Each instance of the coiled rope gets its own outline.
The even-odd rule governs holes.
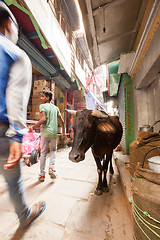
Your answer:
[[[132,200],[132,210],[134,219],[136,223],[142,232],[146,237],[148,240],[152,240],[145,232],[138,222],[138,220],[145,226],[155,235],[159,238],[160,238],[160,235],[151,228],[152,227],[158,229],[160,229],[160,227],[156,226],[157,225],[152,224],[146,220],[143,216],[143,215],[147,217],[157,223],[160,224],[160,221],[159,221],[154,218],[147,212],[142,210],[135,204],[134,200]],[[134,239],[136,240],[136,238],[134,235]],[[142,214],[142,215],[140,214],[141,212]]]

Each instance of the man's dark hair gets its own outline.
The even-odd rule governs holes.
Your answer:
[[[8,11],[7,12],[7,8],[6,10],[3,6],[0,5],[0,27],[2,27],[3,26],[5,21],[9,18],[11,17]]]
[[[0,0],[0,27],[4,26],[5,21],[9,18],[12,20],[18,29],[18,25],[16,20],[14,16],[6,4]]]
[[[49,97],[50,102],[52,99],[52,92],[51,91],[43,90],[42,94],[43,93],[46,97]]]

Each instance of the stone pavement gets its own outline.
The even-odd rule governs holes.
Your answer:
[[[129,155],[125,155],[120,151],[118,151],[113,153],[114,160],[118,169],[119,174],[121,182],[121,183],[123,190],[126,201],[126,205],[128,209],[131,218],[133,221],[132,216],[132,195],[133,197],[132,190],[132,184],[131,179],[133,179],[130,174],[128,169],[129,165],[129,160],[130,162]]]
[[[86,154],[85,160],[77,164],[68,160],[68,155],[70,148],[58,150],[56,162],[57,177],[55,180],[51,180],[47,172],[45,182],[40,184],[37,180],[39,169],[39,162],[31,167],[23,166],[23,176],[27,199],[30,205],[40,200],[46,200],[47,205],[44,213],[36,220],[23,232],[17,230],[18,226],[18,221],[16,215],[8,197],[8,192],[2,176],[0,176],[0,240],[26,240],[30,239],[37,240],[129,240],[133,239],[132,221],[127,209],[125,199],[120,182],[119,174],[114,165],[115,173],[112,179],[109,174],[107,179],[110,179],[110,191],[100,196],[93,195],[97,184],[98,175],[97,177],[96,165],[90,150]]]

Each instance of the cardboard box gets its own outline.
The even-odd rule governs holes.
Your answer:
[[[38,86],[45,87],[49,87],[49,82],[45,80],[37,80],[35,81],[34,82],[34,87],[40,87]]]
[[[32,112],[39,112],[39,105],[35,104],[32,104]]]
[[[42,94],[43,89],[38,87],[34,87],[33,90],[33,95],[41,96]]]
[[[33,90],[33,95],[36,95],[41,96],[42,95],[42,91],[45,90],[49,91],[49,88],[48,87],[40,86],[36,86],[38,87],[34,87]]]
[[[41,97],[42,96],[33,95],[32,98],[32,105],[35,104],[39,105],[42,104]]]
[[[38,112],[31,112],[31,119],[34,120],[40,120],[40,113]]]

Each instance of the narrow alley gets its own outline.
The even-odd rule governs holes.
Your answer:
[[[51,180],[47,173],[45,182],[43,183],[38,182],[39,162],[31,167],[23,166],[23,175],[27,198],[30,205],[40,200],[46,200],[47,206],[45,212],[23,232],[18,231],[18,220],[8,197],[8,193],[2,176],[0,176],[0,181],[1,185],[0,190],[0,204],[1,218],[0,239],[7,240],[26,240],[30,239],[39,240],[129,240],[133,239],[132,225],[130,217],[127,210],[125,200],[116,167],[114,166],[115,172],[110,185],[111,191],[100,196],[93,195],[97,182],[97,175],[96,166],[90,150],[86,154],[85,160],[77,164],[68,160],[68,154],[71,148],[65,148],[58,150],[56,163],[57,175],[57,179]]]
[[[160,172],[160,32],[160,0],[11,0],[0,0],[0,218],[0,240],[142,240],[146,239],[155,240],[160,240]],[[112,151],[114,174],[107,173],[109,191],[99,196],[94,194],[99,180],[98,193],[107,188],[105,180],[101,180],[102,171],[106,178],[106,167],[111,158]],[[49,161],[49,154],[46,163],[46,176],[44,169],[44,165],[48,151],[48,145],[53,156]],[[21,174],[18,164],[20,160],[22,164],[23,189],[21,182]],[[33,223],[24,230],[19,230],[19,221],[22,226]],[[103,170],[99,160],[105,155],[107,161],[103,163]],[[56,146],[58,147],[55,166],[54,161]],[[58,176],[54,179],[54,165]],[[97,162],[97,166],[91,151],[91,147]],[[41,173],[40,168],[39,154],[41,154]],[[88,149],[84,161],[84,152]],[[38,202],[37,207],[32,206]]]

